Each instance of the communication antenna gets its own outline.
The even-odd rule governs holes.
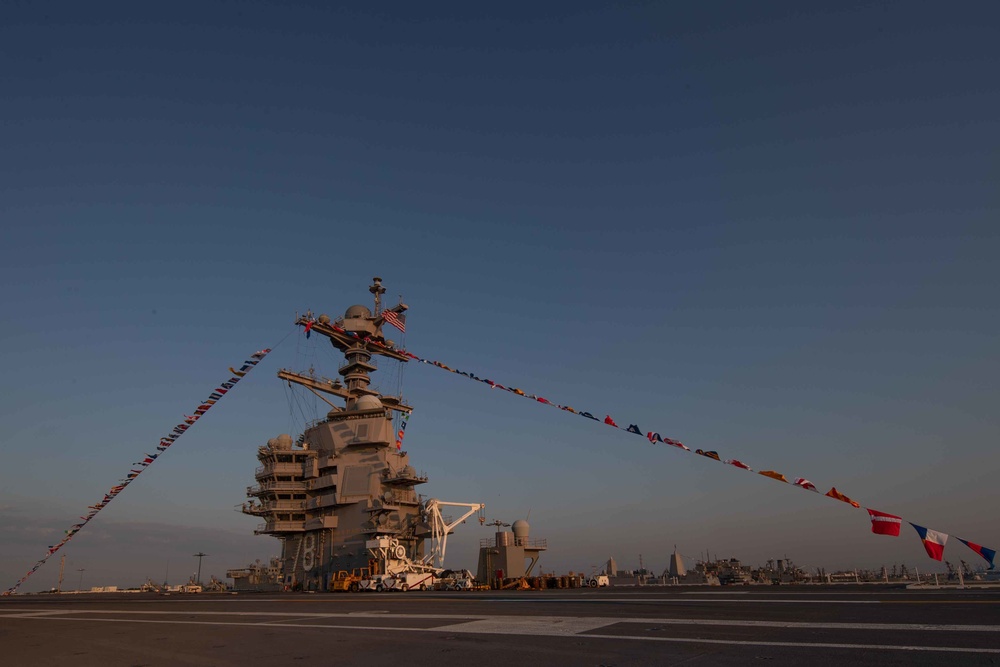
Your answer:
[[[382,278],[377,276],[373,278],[373,283],[369,288],[369,290],[374,296],[375,305],[374,316],[377,317],[381,314],[381,295],[386,293],[386,290],[381,283]]]
[[[193,556],[198,558],[198,568],[196,580],[195,584],[201,584],[201,577],[200,579],[201,574],[202,558],[208,555],[202,552],[195,553]]]

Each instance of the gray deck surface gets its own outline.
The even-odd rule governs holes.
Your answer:
[[[511,593],[398,593],[241,595],[37,595],[0,599],[0,648],[3,665],[141,666],[356,665],[370,667],[385,665],[531,665],[615,667],[630,665],[803,665],[963,665],[1000,664],[1000,589],[916,591],[880,586],[578,589]]]

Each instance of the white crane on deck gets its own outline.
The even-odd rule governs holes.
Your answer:
[[[485,505],[481,503],[460,503],[441,501],[433,498],[426,501],[425,511],[432,530],[432,547],[429,553],[424,556],[422,562],[442,569],[446,550],[448,534],[458,525],[477,512],[480,514],[479,520],[481,525],[485,522]],[[446,522],[440,511],[441,506],[468,508],[466,512],[458,519]]]
[[[360,581],[361,590],[424,590],[434,585],[437,577],[443,570],[448,534],[458,525],[478,511],[481,524],[485,522],[485,505],[481,503],[457,503],[428,499],[422,507],[423,518],[430,525],[432,546],[429,552],[417,562],[408,557],[406,547],[396,538],[386,535],[377,535],[366,541],[366,547],[378,565],[370,578]],[[446,521],[441,512],[441,507],[460,507],[468,510],[457,519]]]

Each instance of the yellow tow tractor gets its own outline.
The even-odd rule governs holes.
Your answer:
[[[331,579],[329,586],[331,591],[346,591],[355,592],[359,590],[359,582],[370,577],[369,568],[356,568],[350,572],[343,570],[338,571],[335,576]]]

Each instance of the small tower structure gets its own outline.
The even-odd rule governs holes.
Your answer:
[[[671,554],[669,563],[666,574],[669,578],[674,579],[683,578],[686,574],[686,569],[681,555],[679,554],[675,545],[673,553]]]
[[[377,370],[372,357],[384,357],[406,363],[410,359],[383,336],[382,281],[376,277],[369,289],[375,298],[375,313],[362,305],[351,305],[339,319],[307,313],[295,322],[311,333],[326,337],[345,357],[337,380],[281,369],[277,377],[306,388],[331,406],[330,411],[293,441],[291,435],[280,435],[258,449],[257,484],[247,488],[248,502],[243,504],[243,512],[264,519],[254,532],[276,537],[282,544],[281,565],[285,585],[325,591],[333,574],[341,570],[354,570],[370,566],[365,541],[377,537],[392,537],[405,547],[407,558],[422,559],[424,537],[430,534],[415,487],[426,482],[428,477],[417,473],[405,453],[394,446],[393,415],[413,410],[398,396],[383,395],[371,388],[370,374]],[[389,309],[401,315],[408,307],[401,303]],[[340,405],[327,397],[344,401]]]
[[[498,521],[494,524],[499,528],[493,539],[488,538],[480,541],[480,549],[477,580],[483,582],[490,582],[500,579],[514,579],[530,576],[543,551],[547,549],[547,539],[530,539],[530,524],[525,520],[518,520],[513,523],[511,531],[505,531],[501,528],[506,525]],[[502,571],[502,575],[497,574]]]

